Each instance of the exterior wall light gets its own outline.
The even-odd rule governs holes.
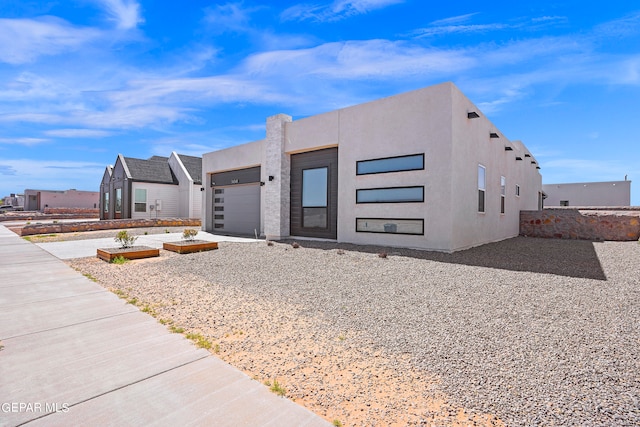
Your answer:
[[[472,112],[468,112],[467,115],[468,119],[480,118],[478,117],[480,117],[478,113],[474,111],[470,111]]]
[[[490,133],[490,138],[499,138],[499,135],[497,133],[493,132]]]
[[[505,151],[513,151],[513,148],[509,146],[505,146]]]
[[[515,159],[518,161],[522,161],[523,160],[522,157],[517,156]]]

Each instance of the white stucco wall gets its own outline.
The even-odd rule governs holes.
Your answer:
[[[184,218],[193,218],[193,182],[187,170],[175,152],[172,152],[168,162],[172,171],[175,174],[178,181],[178,216]]]
[[[631,181],[611,181],[609,182],[590,182],[578,183],[546,184],[542,186],[543,190],[547,196],[544,202],[544,207],[559,207],[561,201],[568,201],[569,206],[630,206],[630,191]]]
[[[537,195],[541,188],[541,177],[536,167],[535,158],[520,141],[511,141],[494,126],[479,109],[454,86],[452,86],[453,112],[452,124],[453,138],[453,155],[451,165],[453,176],[451,191],[452,195],[450,209],[452,220],[452,237],[450,250],[458,250],[517,236],[519,232],[519,213],[521,209],[528,210],[537,210]],[[485,213],[478,213],[478,165],[484,166],[486,171]],[[506,178],[505,213],[501,214],[501,176]],[[476,111],[480,117],[469,119],[466,113]],[[520,186],[520,197],[516,196],[516,185]],[[490,133],[496,133],[499,138],[491,138]],[[506,151],[505,146],[511,147],[512,151]],[[523,160],[516,160],[517,156]]]
[[[167,218],[172,218],[179,217],[179,186],[173,185],[138,182],[132,183],[132,198],[131,215],[132,219]],[[135,212],[135,189],[147,189],[147,212]],[[149,210],[149,205],[154,204],[156,200],[162,200],[162,211]]]

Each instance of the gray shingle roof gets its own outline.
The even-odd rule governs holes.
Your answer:
[[[168,158],[164,158],[157,156],[155,156],[147,160],[125,157],[124,158],[132,179],[135,181],[168,184],[178,184],[178,180],[172,172],[168,163]]]
[[[200,157],[191,156],[180,154],[178,156],[196,185],[202,185],[202,158]]]

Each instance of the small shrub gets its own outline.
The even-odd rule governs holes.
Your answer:
[[[286,389],[280,384],[278,382],[275,378],[274,381],[272,385],[270,386],[270,390],[280,396],[284,396],[286,393]]]
[[[114,239],[116,242],[120,243],[122,249],[131,248],[137,239],[137,236],[130,236],[126,230],[120,230]]]
[[[343,425],[341,421],[337,419],[334,419],[332,424],[333,424],[334,427],[342,427]]]
[[[203,336],[203,335],[195,333],[189,333],[185,335],[185,337],[193,341],[198,347],[203,348],[208,350],[212,348],[212,343]]]
[[[219,354],[220,352],[220,345],[216,343],[213,348],[213,350],[215,354]]]
[[[195,238],[198,233],[198,230],[194,229],[185,229],[183,232],[182,238],[187,241],[194,241]]]
[[[298,248],[301,246],[296,242],[294,242],[290,245],[294,248]]]
[[[127,302],[128,304],[137,305],[138,301],[138,299],[134,297],[127,300]]]
[[[141,310],[141,311],[150,315],[154,317],[156,317],[156,313],[154,309],[150,306],[149,305],[145,305]]]
[[[120,289],[116,289],[110,288],[111,293],[112,292],[120,298],[125,299],[127,298],[127,296],[125,292]]]
[[[267,246],[274,246],[274,243],[271,241],[267,241],[266,244],[267,242]]]
[[[380,252],[379,254],[378,252],[378,257],[383,258],[387,258],[388,254],[385,252]]]
[[[184,329],[180,327],[174,326],[176,325],[172,325],[169,327],[169,331],[173,333],[183,333],[184,331]]]
[[[110,262],[114,264],[120,265],[124,264],[129,261],[128,259],[122,256],[117,256]]]

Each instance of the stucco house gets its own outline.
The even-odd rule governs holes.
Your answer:
[[[170,157],[154,156],[148,159],[129,158],[119,154],[114,165],[106,167],[100,187],[100,219],[116,219],[127,218],[136,219],[159,218],[200,218],[202,202],[201,190],[202,186],[202,158],[184,155],[173,152]]]
[[[83,191],[74,189],[64,190],[49,190],[27,189],[24,192],[24,209],[28,211],[44,211],[49,208],[70,208],[97,209],[101,193],[93,191]]]
[[[595,206],[599,207],[626,206],[630,206],[631,196],[631,181],[626,179],[622,181],[592,182],[573,183],[545,184],[542,187],[546,197],[544,203],[545,207],[578,207]]]
[[[296,238],[328,239],[343,242],[419,248],[450,252],[516,236],[519,232],[519,214],[521,210],[536,210],[542,207],[541,177],[536,159],[521,142],[508,140],[453,83],[444,83],[422,89],[297,120],[283,114],[268,117],[266,125],[266,138],[203,155],[203,171],[206,175],[202,229],[217,233],[260,235],[269,239]]]

